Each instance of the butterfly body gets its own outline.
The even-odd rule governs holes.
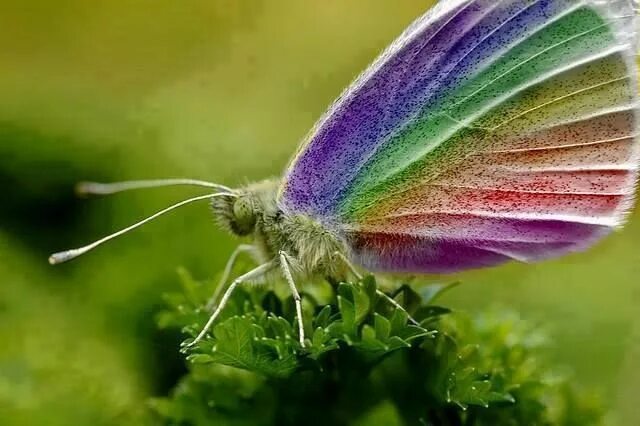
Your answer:
[[[249,238],[258,262],[267,262],[274,259],[279,263],[279,252],[287,253],[292,271],[297,277],[304,280],[319,277],[340,275],[344,267],[336,257],[338,253],[348,257],[346,240],[336,230],[307,214],[289,212],[278,206],[277,193],[281,181],[274,179],[251,184],[236,190],[237,197],[221,197],[212,199],[213,214],[216,222],[236,236]]]

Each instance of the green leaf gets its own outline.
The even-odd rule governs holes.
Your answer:
[[[492,383],[488,380],[474,380],[470,377],[466,377],[465,380],[459,380],[454,383],[449,391],[449,401],[459,405],[465,409],[470,405],[476,405],[488,408],[491,403],[503,402],[514,403],[514,398],[508,393],[501,393],[492,390]]]
[[[298,365],[295,355],[286,345],[276,350],[274,342],[278,342],[278,339],[267,339],[262,332],[262,327],[255,327],[254,318],[246,316],[229,318],[214,328],[214,334],[215,344],[211,356],[213,362],[257,372],[268,376],[279,377],[285,377],[293,371]],[[261,332],[262,336],[257,336],[257,331]],[[279,324],[277,322],[271,324]]]
[[[554,375],[540,354],[547,340],[543,332],[517,314],[500,311],[486,311],[471,317],[431,303],[451,286],[437,286],[422,292],[424,299],[406,285],[401,289],[396,300],[421,321],[421,327],[410,323],[406,312],[387,303],[378,303],[376,280],[367,276],[361,282],[338,284],[327,303],[319,293],[315,296],[325,304],[321,306],[315,298],[305,297],[303,308],[307,331],[306,347],[302,348],[297,338],[296,314],[291,296],[279,297],[275,293],[253,288],[235,292],[213,330],[213,335],[198,343],[188,358],[190,371],[180,383],[170,398],[154,400],[153,406],[169,424],[204,426],[211,424],[256,425],[305,424],[311,420],[317,424],[346,424],[345,419],[363,418],[383,402],[406,424],[456,424],[473,426],[546,424],[551,425],[597,425],[603,412],[597,404],[575,392],[565,377]],[[185,294],[175,293],[165,297],[170,309],[159,315],[159,323],[165,326],[183,328],[193,335],[207,321],[208,313],[197,308],[207,301],[206,287],[186,275]]]
[[[358,348],[372,353],[371,355],[378,355],[382,352],[386,352],[388,350],[388,346],[381,340],[378,337],[374,328],[368,325],[365,325],[362,330],[361,339],[358,345]]]
[[[321,310],[314,318],[314,327],[318,327],[325,328],[329,326],[331,319],[332,311],[332,307],[329,305],[325,305]]]
[[[367,316],[368,316],[373,304],[369,293],[371,292],[371,285],[374,285],[373,294],[375,298],[375,282],[371,280],[367,280],[368,285],[349,285],[353,297],[355,316],[354,321],[356,326],[361,325]]]
[[[419,293],[420,296],[424,305],[429,305],[436,301],[440,297],[445,293],[460,285],[460,282],[451,282],[453,283],[441,284],[434,284],[426,286],[420,288]]]
[[[367,275],[362,279],[361,284],[362,288],[363,288],[367,298],[371,305],[373,305],[377,299],[377,284],[374,275]]]
[[[188,361],[194,364],[205,364],[214,362],[215,358],[210,355],[206,354],[192,354],[187,357]]]
[[[340,329],[342,333],[346,336],[354,336],[357,330],[356,315],[354,304],[342,296],[338,296],[338,305],[339,309],[342,319],[339,324],[341,325]]]
[[[399,309],[395,309],[392,314],[390,321],[391,330],[390,328],[390,334],[397,335],[401,333],[407,325],[408,321],[408,317],[407,313]]]
[[[306,348],[309,354],[309,357],[317,361],[323,355],[328,352],[338,349],[337,339],[333,338],[331,334],[324,328],[318,327],[314,332],[311,339],[311,347]]]
[[[431,323],[435,320],[444,315],[450,314],[452,311],[448,308],[432,305],[427,306],[423,306],[418,309],[414,315],[417,320],[424,323],[425,321]]]
[[[392,294],[392,298],[396,300],[402,299],[401,304],[405,309],[408,313],[413,313],[420,307],[423,302],[420,296],[413,288],[406,284],[404,284],[397,290]]]
[[[391,324],[389,320],[381,315],[376,313],[374,316],[374,321],[376,336],[380,339],[384,340],[388,339],[391,331]]]

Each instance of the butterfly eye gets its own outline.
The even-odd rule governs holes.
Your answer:
[[[234,201],[233,205],[234,227],[234,231],[241,235],[247,235],[253,231],[256,221],[256,214],[254,205],[252,201],[249,197],[241,197]]]

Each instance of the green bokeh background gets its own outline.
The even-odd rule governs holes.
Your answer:
[[[75,200],[72,189],[74,181],[169,177],[195,177],[233,185],[280,174],[296,146],[328,104],[403,28],[430,5],[433,1],[167,0],[54,1],[0,0],[0,185],[2,192],[0,215],[0,425],[138,425],[150,420],[146,409],[148,398],[166,394],[184,370],[177,348],[180,335],[156,331],[153,315],[162,307],[162,292],[177,288],[176,267],[185,266],[199,279],[217,275],[234,244],[231,238],[215,229],[206,204],[190,206],[72,263],[53,268],[45,263],[49,252],[80,245],[199,191],[185,188],[134,192],[103,199]],[[536,265],[512,265],[464,274],[462,287],[447,295],[445,303],[460,309],[477,310],[495,304],[519,310],[523,316],[540,322],[555,335],[550,356],[571,369],[578,383],[598,388],[612,409],[612,424],[640,424],[636,387],[640,379],[640,246],[640,218],[636,212],[627,227],[588,252]]]

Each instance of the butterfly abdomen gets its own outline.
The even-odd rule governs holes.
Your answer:
[[[312,274],[333,275],[345,265],[335,264],[335,252],[345,253],[345,245],[338,234],[329,228],[309,216],[301,215],[295,215],[287,219],[287,224],[285,230],[298,254],[298,258],[302,268]]]

